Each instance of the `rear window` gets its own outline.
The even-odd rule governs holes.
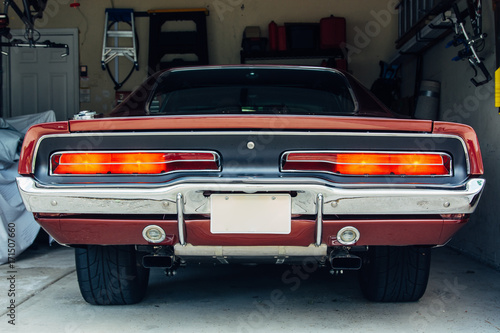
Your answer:
[[[352,92],[343,74],[331,71],[294,69],[232,68],[214,68],[210,69],[166,72],[160,79],[149,105],[149,115],[188,115],[211,114],[284,114],[307,115],[353,115],[356,111],[356,105],[353,99]]]

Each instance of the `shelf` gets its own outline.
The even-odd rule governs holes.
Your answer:
[[[420,0],[401,0],[398,6],[399,12],[399,37],[396,41],[396,48],[399,49],[418,34],[428,23],[432,19],[449,9],[456,0],[430,0],[426,1]]]
[[[242,64],[246,63],[247,60],[269,60],[292,59],[302,59],[325,58],[344,58],[344,54],[343,50],[339,49],[318,50],[296,49],[298,50],[276,51],[257,51],[247,52],[241,51],[240,55]]]
[[[150,34],[148,64],[149,68],[156,70],[160,70],[178,66],[203,65],[208,65],[208,50],[206,17],[208,10],[202,8],[198,9],[187,9],[161,10],[147,11],[150,15]],[[193,21],[197,29],[193,31],[165,31],[162,26],[170,21]],[[198,61],[192,61],[185,58],[181,55],[189,55],[193,54],[197,57]],[[181,56],[173,61],[164,61],[164,57],[173,56],[177,56]]]
[[[434,45],[448,35],[453,27],[447,16],[442,15],[438,15],[429,23],[421,29],[416,32],[414,36],[405,42],[389,62],[391,64],[397,64],[403,61],[405,55],[414,55],[422,53],[430,47]]]
[[[204,8],[188,8],[186,9],[166,9],[148,10],[147,13],[150,14],[160,14],[171,13],[175,14],[180,13],[186,13],[190,14],[194,12],[203,12],[208,17],[209,13],[208,9]]]

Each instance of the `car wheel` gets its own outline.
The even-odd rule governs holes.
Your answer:
[[[409,302],[419,300],[423,295],[426,289],[428,281],[430,267],[431,249],[428,247],[406,246],[399,247],[383,246],[370,247],[366,260],[359,273],[361,289],[364,295],[368,300],[380,302]]]
[[[75,258],[78,281],[81,293],[83,297],[88,303],[96,305],[119,305],[132,304],[141,301],[146,292],[149,276],[149,269],[144,268],[140,263],[138,256],[133,246],[103,246],[91,245],[85,248],[75,248]]]

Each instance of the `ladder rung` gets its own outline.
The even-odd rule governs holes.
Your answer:
[[[132,47],[105,47],[104,52],[104,53],[111,52],[134,52],[135,54],[135,49]]]
[[[101,60],[102,69],[105,69],[107,64],[111,61],[120,57],[124,57],[134,63],[135,69],[138,69],[135,28],[134,17],[134,11],[131,9],[116,9],[108,8],[105,12],[104,36]],[[126,44],[133,44],[130,46],[120,47],[117,39],[114,40],[114,46],[108,44],[108,43],[113,44],[113,38],[129,38],[131,39],[130,43],[123,43]],[[118,22],[125,22],[130,24],[130,31],[125,27],[120,26],[121,28],[125,28],[125,30],[118,30]],[[108,30],[114,25],[116,30]],[[118,74],[117,70],[116,77]]]
[[[133,32],[131,31],[116,31],[108,30],[107,32],[107,36],[110,37],[125,37],[129,38],[133,37]]]

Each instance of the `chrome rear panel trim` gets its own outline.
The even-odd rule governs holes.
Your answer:
[[[314,183],[287,183],[282,179],[277,179],[272,183],[183,183],[170,186],[156,187],[113,188],[94,186],[53,186],[47,189],[28,177],[17,177],[18,187],[27,209],[32,212],[41,213],[108,214],[178,214],[178,194],[182,194],[184,206],[184,214],[210,214],[210,196],[206,193],[297,193],[292,198],[292,214],[307,215],[317,215],[317,198],[320,193],[323,197],[323,214],[354,214],[359,215],[382,214],[392,215],[411,214],[469,214],[474,212],[486,180],[478,178],[471,179],[460,188],[447,188],[443,187],[425,188],[342,188]]]

